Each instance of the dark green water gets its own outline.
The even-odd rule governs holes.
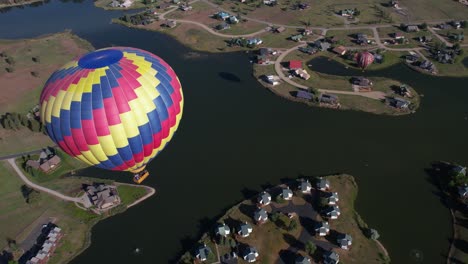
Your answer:
[[[181,79],[186,100],[183,119],[176,135],[163,153],[149,165],[152,176],[144,183],[157,188],[157,195],[124,213],[101,222],[92,229],[92,246],[71,263],[168,263],[191,244],[224,210],[243,199],[244,195],[265,185],[279,183],[282,178],[345,172],[355,176],[359,185],[357,209],[367,223],[380,232],[382,241],[389,251],[394,263],[419,263],[411,255],[420,251],[424,263],[444,263],[452,231],[449,213],[434,193],[438,190],[429,183],[424,170],[433,160],[447,160],[468,164],[466,135],[468,131],[467,79],[437,78],[415,73],[403,66],[396,66],[384,71],[369,74],[393,77],[409,84],[424,95],[420,109],[416,114],[397,118],[350,111],[339,111],[311,108],[276,97],[260,86],[251,75],[251,67],[245,54],[202,54],[196,58],[187,58],[189,50],[167,36],[152,32],[133,30],[108,23],[122,12],[107,12],[93,7],[92,2],[66,3],[54,1],[39,7],[15,8],[0,15],[0,38],[24,38],[69,29],[88,40],[97,48],[113,45],[127,45],[145,49],[157,54],[171,64]],[[88,169],[89,175],[101,177],[116,177],[123,181],[130,181],[129,175]],[[316,69],[325,72],[336,71],[339,66],[315,61]],[[142,253],[136,256],[132,253],[135,247],[142,248]]]

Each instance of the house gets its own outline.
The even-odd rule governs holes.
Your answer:
[[[328,190],[330,188],[330,184],[328,180],[321,177],[319,177],[317,183],[317,189],[321,190],[322,191]]]
[[[294,72],[296,76],[297,76],[305,80],[306,80],[310,79],[310,74],[308,74],[308,72],[304,69],[296,69]]]
[[[269,6],[273,6],[277,4],[277,1],[275,0],[263,0],[263,2],[264,4]]]
[[[256,57],[255,55],[255,60],[257,64],[265,65],[270,64],[271,60],[270,62],[270,57],[266,55],[257,55]]]
[[[461,22],[459,21],[451,21],[450,24],[456,29],[460,29],[461,27]]]
[[[94,183],[93,185],[89,185],[84,187],[84,191],[85,191],[91,204],[102,210],[108,209],[117,205],[120,204],[120,198],[117,192],[117,188],[113,185],[109,185]]]
[[[262,208],[258,208],[254,213],[254,219],[257,223],[261,224],[267,221],[268,219],[268,215],[266,211]]]
[[[400,109],[407,109],[409,107],[410,103],[409,101],[399,98],[395,97],[393,98],[389,98],[389,105],[395,108]]]
[[[417,32],[419,31],[419,27],[416,25],[407,25],[405,29],[407,33],[408,32]]]
[[[175,20],[166,20],[163,24],[163,26],[170,28],[172,28],[176,27],[177,24]]]
[[[330,251],[326,251],[323,255],[324,260],[324,264],[338,264],[339,262],[339,256],[336,252]]]
[[[405,59],[406,59],[407,62],[412,63],[413,63],[419,60],[420,56],[415,53],[413,54],[406,55]]]
[[[307,180],[303,180],[300,182],[299,189],[302,193],[310,193],[312,188],[312,187],[309,181]]]
[[[267,48],[261,48],[258,50],[258,54],[265,56],[269,55],[270,54],[270,50]]]
[[[303,36],[302,34],[296,34],[298,35],[293,35],[289,38],[292,40],[297,42],[301,41],[301,40]]]
[[[237,254],[233,251],[231,253],[227,253],[221,256],[220,258],[220,262],[223,264],[229,264],[238,263],[238,258]]]
[[[444,23],[437,25],[438,28],[443,30],[448,28],[448,25]]]
[[[252,233],[253,229],[251,225],[249,223],[245,222],[241,224],[240,223],[237,234],[241,236],[242,237],[247,237]]]
[[[215,18],[223,20],[227,20],[231,15],[229,13],[222,11],[219,12],[213,15]]]
[[[355,85],[362,86],[371,86],[373,85],[372,81],[368,79],[361,76],[357,77],[352,77],[351,79],[351,83]]]
[[[298,255],[295,261],[295,264],[311,264],[311,262],[310,258],[306,257],[302,255]]]
[[[287,200],[291,200],[293,196],[293,194],[292,190],[288,187],[284,188],[283,187],[282,191],[280,195],[282,199]]]
[[[282,26],[278,27],[277,26],[274,30],[275,33],[280,33],[286,30],[286,28]]]
[[[354,15],[355,11],[354,9],[342,9],[344,10],[340,10],[339,13],[341,16],[348,17],[352,17]]]
[[[326,221],[322,222],[319,222],[316,227],[315,230],[316,234],[318,234],[320,236],[326,236],[330,231],[330,227],[328,222]]]
[[[297,6],[298,9],[303,10],[307,9],[311,6],[309,4],[305,3],[298,3]]]
[[[320,50],[318,48],[310,46],[305,46],[307,47],[299,47],[298,50],[307,54],[310,54],[311,55],[316,53]]]
[[[215,27],[217,30],[222,30],[229,29],[230,27],[230,25],[225,22],[224,22],[220,24]]]
[[[239,23],[239,19],[235,16],[230,16],[228,19],[229,23],[231,24],[235,24]]]
[[[460,175],[466,176],[467,172],[466,171],[467,168],[459,165],[457,165],[455,166],[451,169],[454,174],[458,175],[462,174]]]
[[[304,28],[303,30],[302,28],[301,34],[305,36],[311,35],[313,34],[313,30],[308,28]]]
[[[332,192],[332,194],[331,192],[327,198],[327,204],[330,205],[336,205],[339,200],[339,197],[337,192]]]
[[[265,81],[270,84],[274,86],[280,84],[280,77],[275,75],[269,75],[265,76]]]
[[[179,8],[180,10],[185,11],[189,11],[193,9],[193,7],[189,5],[180,5]]]
[[[326,215],[331,219],[337,219],[341,214],[341,213],[340,209],[338,205],[334,205],[330,207],[329,207],[327,211],[326,210]]]
[[[298,90],[295,97],[300,99],[304,99],[308,101],[312,101],[313,99],[313,94],[309,92],[300,90],[299,92]]]
[[[400,95],[402,96],[411,97],[412,95],[410,89],[404,84],[401,85],[397,87],[396,86],[395,92]]]
[[[331,37],[327,37],[325,38],[326,42],[328,42],[332,44],[336,44],[339,40],[339,38],[335,36],[329,36]]]
[[[198,247],[195,252],[195,257],[201,261],[205,261],[207,260],[210,253],[211,253],[211,249],[205,244],[203,244]]]
[[[344,46],[338,46],[334,48],[333,51],[334,52],[342,56],[346,54],[347,50]]]
[[[249,46],[254,46],[262,44],[264,42],[260,39],[258,38],[251,38],[246,40],[246,44]]]
[[[292,60],[288,62],[288,66],[289,70],[293,70],[302,69],[302,62],[299,60]]]
[[[337,105],[338,103],[338,97],[336,95],[328,94],[321,94],[319,102],[322,103],[332,105]]]
[[[392,34],[394,39],[400,40],[398,39],[403,39],[406,37],[400,32],[396,32]]]
[[[430,42],[432,41],[432,37],[430,36],[421,36],[416,39],[421,43],[425,43]]]
[[[464,39],[464,35],[463,33],[457,34],[459,33],[453,33],[449,35],[449,37],[451,40],[458,41],[463,41]]]
[[[227,237],[230,233],[230,229],[229,226],[224,223],[218,223],[218,224],[215,229],[215,234],[223,237]]]
[[[261,206],[265,206],[270,204],[271,200],[271,196],[268,192],[264,191],[257,197],[257,203]]]
[[[349,248],[352,244],[352,238],[351,236],[347,234],[342,234],[344,235],[339,236],[337,240],[338,245],[343,249],[348,250],[349,250]]]
[[[391,1],[390,2],[390,6],[394,8],[399,9],[400,8],[399,5],[399,1],[393,0]]]
[[[435,70],[433,69],[435,68],[433,63],[428,60],[426,60],[422,61],[419,65],[419,67],[425,70],[431,71]]]
[[[255,262],[257,259],[259,255],[257,251],[254,247],[250,247],[250,246],[243,250],[242,255],[243,259],[249,263]]]
[[[61,160],[59,156],[55,154],[55,150],[53,153],[53,149],[45,148],[40,154],[38,160],[27,160],[26,165],[31,167],[35,169],[40,169],[42,172],[47,173],[51,172],[57,168],[61,162]]]
[[[309,44],[309,45],[314,47],[322,51],[328,51],[326,50],[330,49],[331,45],[330,43],[318,40],[314,42]]]
[[[460,198],[464,199],[468,198],[468,185],[463,185],[465,186],[459,186],[458,189],[458,193],[460,197]]]

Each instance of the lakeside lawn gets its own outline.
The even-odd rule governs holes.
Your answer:
[[[306,210],[320,211],[317,203],[319,199],[320,191],[312,190],[312,195],[308,194],[296,193],[292,200],[281,203],[273,202],[263,208],[269,213],[269,220],[263,224],[257,225],[253,223],[252,215],[256,207],[254,201],[256,197],[243,201],[231,208],[216,222],[225,222],[231,229],[231,235],[224,239],[215,238],[212,230],[204,234],[194,247],[182,256],[179,263],[192,263],[194,259],[193,253],[199,244],[207,244],[213,251],[206,263],[214,263],[217,257],[214,241],[218,241],[218,249],[221,256],[232,251],[233,241],[237,241],[238,246],[242,248],[248,246],[255,247],[259,253],[258,262],[267,264],[274,263],[281,259],[284,263],[292,263],[297,255],[308,255],[305,250],[305,242],[309,241],[328,248],[332,247],[340,256],[340,262],[347,263],[361,263],[364,258],[367,263],[389,263],[389,259],[377,242],[368,238],[363,234],[369,229],[354,208],[358,189],[353,177],[349,175],[335,175],[326,177],[330,181],[331,191],[339,193],[340,200],[338,204],[341,210],[341,216],[335,220],[329,220],[331,231],[326,237],[319,237],[314,235],[314,223],[323,219],[320,215],[312,213],[313,218],[297,215],[292,218],[287,217],[284,213],[279,213],[276,220],[272,218],[272,211],[281,212],[282,208]],[[336,238],[338,234],[350,234],[354,240],[349,251],[337,247]],[[244,238],[234,235],[235,227],[241,222],[248,222],[254,229],[249,236]],[[323,249],[318,247],[315,253],[310,256],[317,264],[322,258]],[[268,190],[274,198],[279,191],[278,186]],[[293,181],[287,183],[292,190],[296,190],[297,182]],[[288,228],[291,222],[296,222],[296,228]],[[239,254],[239,263],[247,263]],[[315,183],[315,178],[310,178],[310,183]],[[297,253],[290,252],[295,249]]]
[[[444,64],[440,63],[432,58],[430,53],[426,50],[423,50],[422,53],[433,62],[438,72],[437,76],[461,77],[467,77],[468,75],[468,48],[463,48],[464,52],[463,51],[463,55],[457,56],[456,60],[455,58],[455,63],[451,64],[450,63]]]
[[[2,85],[2,96],[0,99],[0,115],[7,113],[18,113],[24,115],[39,103],[39,98],[43,85],[52,73],[59,68],[72,59],[89,51],[94,49],[90,43],[68,32],[64,32],[31,39],[9,40],[0,40],[0,52],[3,56],[0,62],[0,82]],[[51,140],[42,133],[30,131],[26,126],[21,125],[18,129],[12,129],[0,127],[0,155],[5,155],[40,149],[41,147],[53,144]]]
[[[145,188],[136,186],[122,185],[117,185],[117,190],[122,202],[123,203],[128,205],[139,199],[145,195],[147,194],[147,190]]]

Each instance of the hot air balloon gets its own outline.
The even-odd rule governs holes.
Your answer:
[[[158,56],[143,50],[127,47],[113,47],[94,51],[68,63],[51,75],[44,87],[40,97],[41,119],[50,138],[67,154],[95,167],[117,171],[128,171],[134,173],[134,182],[141,183],[149,174],[144,168],[157,154],[161,152],[173,136],[178,127],[183,111],[183,96],[180,81],[171,67]]]
[[[374,60],[374,56],[369,52],[365,51],[366,52],[361,52],[356,55],[356,61],[359,67],[363,69],[367,68],[370,64],[372,64]]]

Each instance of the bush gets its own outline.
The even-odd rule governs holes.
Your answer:
[[[305,252],[310,256],[312,256],[315,252],[317,248],[317,246],[311,241],[307,241],[305,245]]]
[[[277,195],[275,198],[275,202],[278,203],[285,203],[286,201],[280,196],[282,195]]]

